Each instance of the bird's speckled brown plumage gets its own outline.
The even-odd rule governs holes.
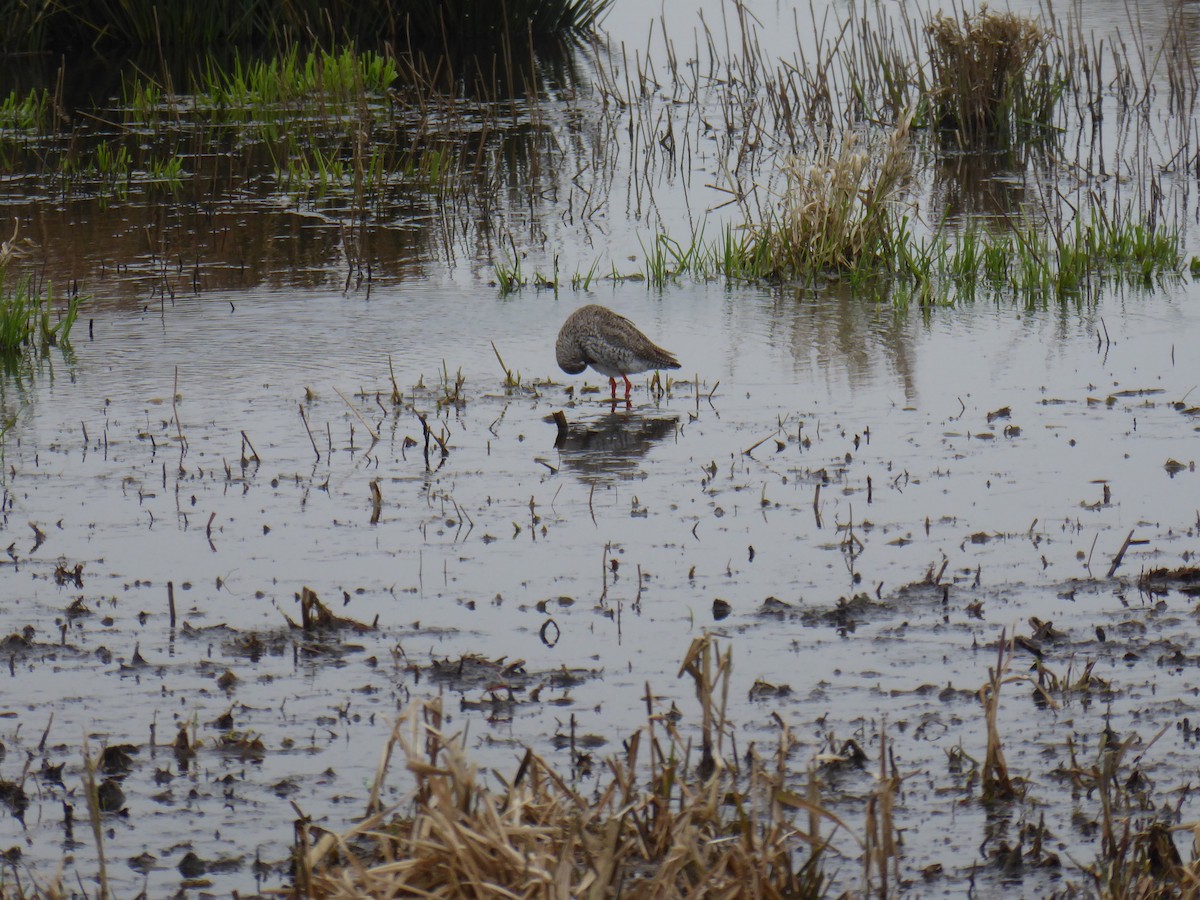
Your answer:
[[[580,308],[568,317],[560,330],[556,345],[556,359],[561,368],[569,374],[578,374],[589,366],[608,378],[615,398],[617,376],[625,380],[627,398],[632,387],[627,375],[658,369],[678,369],[680,365],[674,355],[655,344],[628,319],[600,305],[592,304]]]

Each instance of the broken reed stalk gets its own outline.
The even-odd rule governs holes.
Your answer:
[[[1017,680],[1006,677],[1015,651],[1015,638],[1009,639],[1003,630],[998,644],[996,665],[988,669],[989,681],[979,689],[978,696],[984,708],[987,737],[984,766],[982,776],[982,796],[986,802],[1015,799],[1016,791],[1005,761],[998,725],[998,712],[1001,687],[1006,681]]]
[[[342,391],[335,386],[334,389],[337,394],[355,415],[371,437],[373,442],[377,443],[379,440],[379,435],[353,403],[346,397]]]
[[[423,454],[426,471],[431,471],[431,467],[429,454],[430,446],[430,441],[432,433],[425,415],[418,413],[417,416],[422,426],[424,442],[423,445]]]
[[[370,520],[371,525],[378,524],[381,515],[382,507],[382,494],[378,479],[374,479],[369,484],[371,499],[372,510]]]
[[[394,370],[393,361],[390,353],[388,357],[389,372],[392,389],[390,400],[394,406],[400,406],[403,402],[403,395],[398,386]]]
[[[106,860],[104,850],[104,839],[98,787],[96,780],[96,762],[90,755],[89,743],[85,735],[83,748],[84,758],[84,789],[88,806],[89,818],[97,850],[99,889],[98,900],[106,900],[110,896],[108,885]]]
[[[560,449],[565,445],[569,435],[569,424],[565,413],[561,410],[557,410],[551,415],[556,426],[557,430],[555,446]]]
[[[178,366],[175,366],[174,379],[172,394],[172,412],[177,428],[177,433],[180,444],[181,451],[180,458],[180,471],[182,474],[183,468],[183,459],[186,454],[187,444],[182,432],[181,422],[180,422],[177,409],[178,387]]]
[[[892,882],[899,888],[899,858],[893,812],[896,798],[901,783],[886,737],[886,720],[880,730],[880,745],[879,776],[867,800],[864,831],[865,845],[863,851],[864,877],[863,896],[870,896],[877,878],[877,895],[881,898],[892,896],[893,892],[888,885]],[[894,874],[889,870],[894,867]]]
[[[316,454],[316,461],[319,463],[321,459],[321,455],[316,443],[304,409],[303,404],[298,404],[300,416],[304,424],[315,454]]]
[[[249,447],[251,454],[249,458],[256,462],[261,462],[259,455],[247,435],[245,429],[240,432],[244,442],[244,447]],[[247,459],[243,447],[242,460],[244,463]]]
[[[505,373],[505,387],[517,387],[520,383],[520,378],[519,373],[515,378],[513,373],[506,365],[494,341],[492,341],[491,345],[495,355],[502,369]]]
[[[726,723],[727,694],[732,668],[731,651],[727,651],[723,658],[711,637],[707,634],[694,640],[685,657],[677,677],[687,674],[692,678],[702,713],[702,753],[698,771],[701,779],[706,781],[727,764],[720,756],[721,745]],[[722,686],[723,692],[719,705],[714,700],[713,691],[718,682]]]
[[[1131,529],[1125,539],[1113,560],[1107,572],[1106,578],[1111,579],[1121,564],[1124,556],[1129,547],[1133,541],[1134,530]]]

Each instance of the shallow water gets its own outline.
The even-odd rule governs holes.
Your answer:
[[[642,269],[646,235],[696,222],[723,197],[706,185],[726,157],[697,114],[661,95],[635,112],[649,118],[661,103],[697,138],[691,179],[663,160],[648,165],[619,140],[634,111],[569,140],[572,118],[595,112],[583,98],[540,100],[559,154],[553,170],[503,169],[514,179],[494,209],[451,210],[447,227],[432,195],[373,206],[370,227],[349,240],[340,227],[344,199],[282,198],[277,186],[234,185],[209,209],[187,199],[66,200],[34,178],[12,179],[0,192],[59,285],[76,276],[92,298],[74,332],[74,347],[0,383],[0,410],[16,419],[5,439],[0,631],[10,681],[0,720],[0,780],[23,785],[27,807],[6,790],[0,847],[22,850],[11,876],[48,878],[66,854],[68,879],[92,887],[99,867],[82,788],[84,748],[127,745],[131,761],[108,772],[126,797],[103,821],[109,878],[119,896],[207,887],[219,896],[284,886],[296,816],[339,830],[360,816],[395,714],[411,699],[443,693],[475,759],[509,777],[527,745],[570,773],[569,731],[597,738],[601,757],[642,724],[648,684],[660,711],[678,705],[686,732],[697,724],[693,687],[675,676],[691,640],[708,628],[733,648],[736,752],[775,745],[781,719],[802,741],[791,757],[798,782],[816,759],[823,800],[859,830],[884,728],[905,784],[895,813],[904,837],[900,873],[925,897],[1006,884],[1031,897],[1090,883],[1079,869],[1097,858],[1100,799],[1063,773],[1099,763],[1104,728],[1132,741],[1121,774],[1135,766],[1148,785],[1128,790],[1133,822],[1194,820],[1194,733],[1177,725],[1200,722],[1189,671],[1199,657],[1189,597],[1138,591],[1142,571],[1193,565],[1200,546],[1197,476],[1199,289],[1183,278],[1146,291],[1105,287],[1093,303],[1029,310],[989,299],[901,311],[834,283],[813,291],[679,282],[662,289],[596,279],[587,291],[565,287],[595,257],[624,274]],[[554,365],[552,340],[568,312],[589,301],[613,306],[678,355],[684,367],[661,395],[639,378],[630,407],[609,403],[605,378],[564,376]],[[977,699],[1002,634],[1019,634],[1063,678],[1089,664],[1110,684],[1040,702],[1024,680],[1004,686],[1000,727],[1011,772],[1029,782],[1027,803],[984,805],[977,780],[949,763],[955,747],[982,761],[985,717]],[[533,273],[562,256],[561,288],[497,297],[494,267],[508,241]],[[312,635],[297,629],[302,589],[369,629]],[[840,833],[829,868],[838,889],[861,889],[855,841]],[[609,21],[615,45],[649,46],[641,13],[622,3]],[[998,193],[1006,216],[1039,186],[998,171],[979,190]],[[1044,815],[1045,853],[1016,867],[996,860],[1000,844],[1024,843]],[[822,754],[853,737],[868,754],[865,769],[830,765]],[[687,11],[672,9],[667,32],[683,46],[695,30]],[[394,762],[387,797],[402,801],[408,784]],[[370,277],[344,257],[361,236]],[[172,748],[182,728],[197,755],[179,759]],[[571,425],[559,447],[551,414],[561,409]],[[791,690],[752,700],[755,680]],[[787,44],[765,10],[760,35]],[[1011,673],[1029,674],[1035,658],[1021,649]],[[471,653],[502,664],[457,671]],[[1051,621],[1062,637],[1036,633],[1030,617]],[[445,445],[425,440],[420,414]],[[383,499],[372,523],[371,482]]]
[[[689,641],[705,627],[724,635],[734,650],[737,741],[770,741],[776,712],[802,737],[801,759],[824,749],[827,735],[855,736],[870,753],[885,718],[902,773],[919,773],[903,791],[904,872],[941,862],[947,873],[924,890],[956,893],[979,857],[984,814],[943,754],[954,745],[981,759],[983,716],[975,700],[1003,629],[1029,635],[1028,616],[1051,620],[1067,637],[1043,649],[1054,672],[1093,659],[1114,690],[1103,702],[1040,710],[1020,686],[1002,704],[1010,768],[1024,775],[1061,851],[1087,861],[1095,851],[1070,824],[1077,798],[1047,778],[1070,735],[1091,755],[1103,725],[1148,739],[1191,709],[1186,660],[1197,654],[1185,598],[1142,596],[1132,585],[1143,568],[1184,565],[1200,549],[1193,469],[1169,476],[1165,461],[1195,462],[1197,417],[1171,408],[1196,385],[1186,349],[1200,322],[1190,286],[1157,298],[1112,298],[1085,312],[1022,313],[994,304],[907,315],[849,300],[682,286],[657,297],[634,285],[563,299],[535,293],[509,300],[399,285],[364,296],[249,294],[178,302],[157,313],[107,313],[54,378],[36,378],[26,412],[6,445],[6,634],[31,626],[30,647],[11,645],[4,776],[63,763],[66,788],[34,777],[24,824],[7,816],[3,846],[21,846],[30,866],[43,871],[67,848],[85,880],[96,870],[79,784],[80,742],[135,745],[123,815],[106,817],[110,877],[122,892],[174,890],[184,854],[233,862],[204,875],[219,892],[280,884],[296,806],[324,827],[341,828],[360,812],[394,713],[411,697],[446,691],[454,701],[487,701],[483,684],[437,684],[417,674],[433,660],[473,653],[519,660],[548,691],[503,710],[455,717],[481,761],[510,773],[527,743],[568,769],[568,754],[549,745],[569,720],[612,746],[637,726],[644,684],[688,713],[695,701],[674,675]],[[610,407],[602,379],[561,377],[548,351],[559,320],[584,299],[617,307],[679,355],[686,374],[658,401],[639,383],[630,409]],[[301,587],[376,631],[317,640],[287,629]],[[1187,782],[1192,745],[1172,726],[1141,762],[1162,792]],[[446,436],[446,461],[426,473],[417,411]],[[249,758],[213,745],[228,730],[260,736],[265,749]],[[169,746],[182,726],[199,741],[197,760],[182,772]],[[451,378],[462,368],[464,404],[440,409],[443,359]],[[841,810],[868,782],[834,777],[827,798]],[[791,686],[790,696],[746,703],[754,679]],[[1028,871],[1022,889],[1040,893],[1074,872]],[[557,451],[550,412],[565,409],[575,442]],[[862,593],[878,601],[844,618],[830,616],[839,599]],[[1114,579],[1104,573],[1131,528],[1137,539]],[[82,587],[54,584],[55,565],[82,566]],[[75,806],[75,847],[63,842],[63,799]],[[389,354],[406,403],[396,412],[390,404]],[[780,618],[758,614],[768,596],[795,607]],[[578,685],[555,687],[550,672],[583,669]],[[507,389],[491,340],[523,385]],[[170,408],[177,366],[182,455]],[[371,525],[370,481],[384,496],[379,524]],[[956,827],[936,835],[916,822],[951,817]],[[455,303],[471,303],[471,327],[445,312]],[[179,623],[169,628],[166,583],[173,582]],[[942,701],[920,688],[950,686],[968,692]],[[588,382],[603,390],[571,400],[565,387]],[[262,460],[242,467],[242,431]],[[561,635],[552,647],[539,636],[548,617]],[[381,438],[374,446],[340,391]],[[322,459],[318,460],[298,412],[303,405]],[[730,617],[713,622],[716,598],[732,604]],[[851,556],[844,542],[851,522],[860,550]],[[946,565],[939,585],[919,585]],[[89,612],[66,615],[78,597]],[[1097,348],[1098,326],[1114,340]],[[1185,663],[1162,661],[1176,647]]]

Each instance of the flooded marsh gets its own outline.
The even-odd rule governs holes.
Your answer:
[[[545,806],[679,779],[672,810],[705,787],[774,809],[752,814],[816,896],[1018,892],[1030,896],[1166,896],[1195,873],[1196,635],[1200,306],[1193,276],[1194,86],[1186,75],[1194,26],[1181,6],[1115,57],[1110,39],[1134,12],[1103,6],[1040,11],[1045,65],[1062,67],[1048,134],[1008,134],[981,153],[933,124],[923,25],[873,8],[799,14],[718,1],[650,20],[616,0],[597,39],[518,66],[486,97],[466,75],[447,85],[390,54],[297,54],[222,79],[132,71],[79,108],[34,99],[23,81],[0,112],[0,216],[18,224],[7,269],[53,291],[55,319],[76,296],[79,316],[55,341],[34,341],[4,359],[2,639],[8,681],[0,711],[0,894],[77,896],[321,894],[322,839],[439,791],[390,744],[394,723],[439,699],[439,733],[463,746],[445,766],[500,794],[530,772],[564,786]],[[905,166],[874,224],[833,255],[782,266],[762,249],[813,224],[797,179],[893,141],[906,121]],[[570,312],[594,302],[626,315],[679,359],[681,370],[636,376],[628,404],[595,372],[567,376],[554,361],[554,339]],[[621,763],[648,717],[659,738],[676,728],[680,768],[643,771]],[[668,870],[625,858],[618,883],[633,895]],[[730,664],[712,684],[694,675],[698,639]],[[714,682],[725,690],[716,756],[707,753]],[[908,74],[871,82],[885,56]],[[854,173],[877,186],[878,153]],[[840,209],[861,213],[858,188]]]

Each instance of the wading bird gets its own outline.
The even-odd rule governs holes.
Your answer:
[[[629,399],[632,386],[628,376],[656,369],[677,369],[681,366],[673,354],[656,345],[629,320],[603,306],[592,304],[579,308],[567,318],[558,335],[556,346],[556,359],[562,370],[569,374],[578,374],[588,366],[610,379],[613,400],[617,397],[616,377],[624,378],[625,398]]]

